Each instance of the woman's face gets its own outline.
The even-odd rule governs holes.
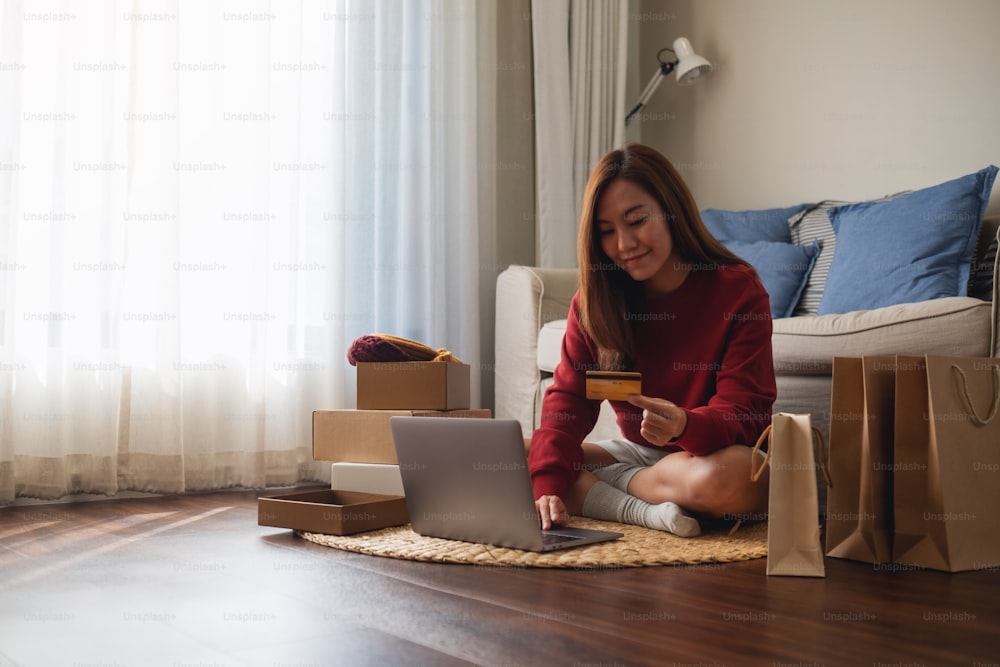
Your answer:
[[[687,273],[673,245],[666,214],[655,198],[640,186],[628,180],[617,178],[606,185],[597,203],[595,232],[606,256],[635,280],[644,283],[648,294],[668,293],[680,285]]]

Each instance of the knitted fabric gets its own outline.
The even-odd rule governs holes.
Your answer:
[[[419,342],[386,334],[369,334],[357,338],[351,345],[347,353],[348,360],[351,365],[355,365],[359,362],[402,362],[425,361],[445,361],[461,363],[459,359],[446,349],[442,348],[436,350]]]

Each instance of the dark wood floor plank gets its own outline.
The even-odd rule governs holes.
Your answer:
[[[309,543],[286,531],[256,526],[256,493],[234,492],[162,498],[7,508],[0,510],[0,665],[106,664],[331,665],[397,664],[596,665],[894,665],[997,665],[1000,580],[996,569],[960,574],[899,570],[828,558],[826,579],[767,578],[764,559],[719,565],[569,571],[418,563],[343,552]]]
[[[764,574],[764,561],[718,567],[686,567],[598,573],[527,570],[507,573],[460,566],[428,566],[435,574],[424,575],[437,587],[453,591],[472,590],[477,598],[512,607],[522,603],[534,617],[611,632],[631,642],[663,646],[660,636],[683,634],[682,640],[668,644],[679,660],[704,657],[704,647],[713,646],[713,656],[737,664],[760,649],[762,639],[770,643],[769,659],[791,663],[819,657],[837,665],[840,648],[829,641],[831,635],[843,638],[849,645],[857,640],[883,662],[889,663],[933,657],[933,664],[971,664],[976,660],[989,660],[995,650],[991,636],[1000,625],[996,605],[988,597],[997,593],[995,573],[969,573],[958,575],[928,572],[880,572],[868,564],[830,561],[832,579],[767,578]],[[537,598],[541,576],[564,593],[551,600]],[[958,589],[959,611],[942,603],[947,588]],[[946,640],[943,647],[928,646],[928,629],[931,637]],[[854,579],[869,580],[880,588],[851,584]],[[725,646],[716,646],[719,631],[730,637]],[[888,591],[885,598],[872,598],[872,592]],[[930,623],[953,623],[950,627],[929,627]],[[986,609],[978,614],[964,609]],[[386,563],[363,558],[365,563]],[[395,569],[383,564],[382,571]]]

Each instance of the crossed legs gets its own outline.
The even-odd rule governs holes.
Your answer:
[[[744,445],[733,445],[704,456],[693,456],[685,452],[670,453],[651,466],[641,468],[631,478],[627,486],[628,493],[650,504],[673,502],[696,516],[704,518],[752,518],[762,516],[767,510],[768,488],[768,470],[755,483],[750,477],[754,454],[752,448]],[[584,469],[579,476],[565,500],[569,513],[578,515],[582,513],[584,498],[598,479],[590,470],[610,465],[618,462],[611,454],[596,444],[584,443]]]

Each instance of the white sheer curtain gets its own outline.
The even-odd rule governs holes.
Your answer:
[[[584,186],[593,166],[604,153],[623,144],[625,136],[625,94],[628,34],[628,2],[624,0],[532,0],[532,37],[534,53],[536,116],[536,170],[540,264],[549,267],[576,267],[576,235]]]
[[[49,499],[78,491],[109,494],[122,490],[173,492],[240,486],[255,488],[328,478],[329,469],[311,458],[311,411],[320,408],[353,407],[353,374],[344,357],[355,336],[381,330],[448,347],[474,366],[478,358],[476,190],[476,4],[459,2],[175,2],[4,2],[0,15],[0,504],[22,495]]]

